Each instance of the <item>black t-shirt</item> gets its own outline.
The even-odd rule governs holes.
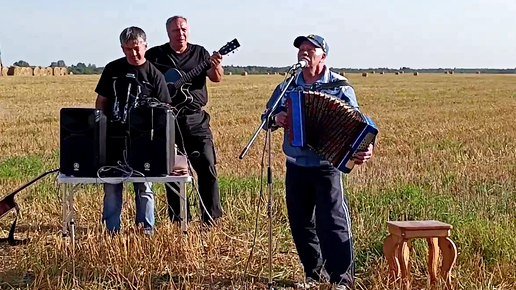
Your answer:
[[[147,61],[142,65],[138,66],[134,66],[128,63],[126,58],[124,57],[108,63],[105,67],[95,90],[95,92],[104,97],[108,100],[105,112],[108,120],[108,129],[112,128],[116,131],[125,129],[128,117],[128,111],[134,104],[147,98],[153,98],[158,100],[163,103],[171,104],[169,92],[163,75],[151,62]]]
[[[170,69],[173,68],[179,69],[186,74],[206,60],[210,58],[209,52],[203,47],[199,45],[188,43],[187,48],[183,53],[179,54],[172,50],[168,42],[165,44],[153,47],[146,52],[146,58],[156,66],[163,74]],[[191,104],[186,105],[186,109],[190,111],[199,111],[208,103],[208,95],[206,85],[207,72],[211,67],[211,65],[206,65],[208,66],[192,79],[191,85],[189,91],[193,98],[193,100]],[[177,94],[182,94],[179,90]]]

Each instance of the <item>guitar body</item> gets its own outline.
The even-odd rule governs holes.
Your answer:
[[[186,83],[182,85],[177,89],[175,88],[174,84],[182,78],[185,75],[175,68],[170,68],[164,75],[170,95],[172,102],[172,106],[178,109],[186,105],[191,103],[193,100],[193,96],[190,94],[189,89],[191,85],[190,83]]]
[[[183,107],[193,102],[193,97],[190,92],[191,81],[196,76],[200,75],[201,72],[210,67],[211,64],[210,59],[206,59],[196,67],[187,73],[186,74],[175,68],[172,68],[166,71],[164,75],[172,102],[172,106],[179,110]],[[222,47],[218,52],[222,55],[225,55],[233,51],[240,46],[239,41],[235,38]]]

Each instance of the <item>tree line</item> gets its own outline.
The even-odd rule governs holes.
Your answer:
[[[459,73],[478,73],[501,74],[516,74],[516,68],[493,69],[481,68],[434,68],[416,69],[408,67],[392,68],[381,67],[377,68],[339,68],[331,67],[330,69],[336,72],[355,73],[382,73],[394,73],[398,72],[411,73],[415,72],[424,73],[443,73],[448,72]],[[231,65],[227,66],[223,66],[225,73],[240,74],[246,71],[248,75],[258,74],[280,74],[288,71],[289,67],[287,66],[283,67],[251,66],[238,66]],[[59,60],[50,64],[49,67],[67,67],[68,71],[74,74],[101,74],[104,67],[98,67],[94,64],[87,64],[80,62],[75,65],[67,66],[63,60]],[[14,63],[13,66],[28,67],[32,66],[28,62],[21,60]]]
[[[52,63],[48,66],[51,67],[66,67],[68,71],[74,74],[101,74],[103,69],[103,67],[98,67],[97,68],[95,64],[90,64],[86,65],[85,63],[80,62],[75,65],[67,66],[65,62],[63,60],[59,60],[55,62],[50,62]],[[26,67],[32,67],[29,63],[23,60],[20,60],[14,63],[13,62],[13,66]]]

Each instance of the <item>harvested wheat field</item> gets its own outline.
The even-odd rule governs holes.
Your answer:
[[[377,74],[365,78],[358,74],[346,74],[354,86],[362,111],[376,122],[380,131],[373,161],[355,169],[344,180],[351,209],[356,258],[356,289],[401,289],[401,282],[389,280],[388,267],[382,252],[383,241],[387,235],[387,220],[438,220],[452,224],[451,237],[458,249],[457,262],[451,273],[454,289],[516,289],[516,128],[514,124],[516,75],[421,74],[417,79],[409,75]],[[225,216],[218,226],[210,231],[201,230],[198,212],[198,199],[194,191],[188,190],[193,218],[187,237],[167,219],[164,186],[155,184],[157,233],[148,239],[133,226],[135,211],[133,188],[129,184],[124,192],[123,229],[119,236],[107,236],[100,222],[103,193],[101,185],[86,185],[79,188],[75,197],[76,256],[69,252],[61,235],[61,203],[55,175],[49,175],[16,195],[23,216],[18,218],[16,238],[30,238],[29,244],[14,246],[0,243],[0,289],[267,289],[268,265],[268,239],[266,179],[260,196],[260,167],[265,134],[261,134],[243,161],[237,158],[260,123],[260,115],[270,94],[283,77],[279,75],[261,76],[249,75],[244,78],[240,76],[224,76],[222,83],[209,85],[210,101],[207,109],[211,115],[217,155],[221,195]],[[96,97],[94,89],[99,76],[64,76],[60,78],[1,78],[0,83],[0,197],[5,196],[44,172],[59,167],[59,109],[65,107],[93,107]],[[290,234],[283,191],[284,157],[281,151],[281,132],[275,131],[273,141],[274,198],[273,209],[273,278],[276,289],[291,288],[304,278]],[[410,258],[410,270],[413,289],[428,289],[427,252],[426,240],[413,240]],[[0,236],[6,238],[15,213],[11,212],[0,220]],[[258,209],[256,244],[250,258]],[[444,288],[441,280],[435,289]],[[330,289],[323,283],[320,289]]]

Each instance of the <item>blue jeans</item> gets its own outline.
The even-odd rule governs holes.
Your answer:
[[[144,232],[147,233],[152,233],[154,225],[154,195],[152,189],[152,183],[148,182],[144,183],[133,183],[133,187],[135,192],[136,214],[136,224],[143,224]],[[123,184],[114,184],[104,183],[104,189],[105,195],[104,195],[102,219],[106,224],[108,231],[113,232],[119,232],[120,230],[122,205],[122,196]]]

